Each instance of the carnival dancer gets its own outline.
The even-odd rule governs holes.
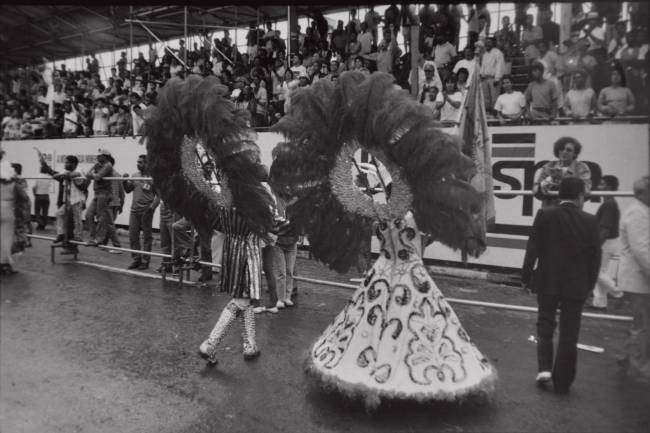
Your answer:
[[[217,347],[236,318],[240,318],[243,325],[243,353],[245,359],[252,359],[260,354],[255,337],[255,322],[252,301],[259,300],[261,292],[260,239],[266,237],[273,225],[272,198],[262,184],[268,175],[261,164],[259,148],[254,141],[254,133],[250,127],[249,115],[246,111],[236,110],[233,103],[227,99],[228,89],[213,77],[190,76],[184,80],[176,78],[169,80],[159,93],[157,106],[149,110],[145,122],[145,133],[151,174],[156,188],[160,191],[162,200],[173,210],[188,218],[196,227],[208,227],[224,233],[223,266],[221,273],[221,291],[227,291],[232,297],[224,309],[208,338],[200,345],[199,354],[211,364],[217,364]],[[222,181],[219,192],[212,188],[202,174],[196,146],[202,146],[214,162]]]
[[[379,257],[350,301],[312,346],[306,369],[323,384],[351,397],[361,397],[370,408],[384,399],[431,401],[441,400],[454,401],[472,395],[489,396],[497,374],[488,360],[476,347],[423,265],[421,232],[445,244],[473,255],[479,255],[485,248],[485,234],[480,223],[480,196],[467,181],[474,170],[472,161],[462,154],[459,140],[440,131],[425,107],[411,100],[407,92],[394,86],[392,75],[378,73],[366,78],[358,72],[346,72],[337,83],[321,82],[296,92],[289,112],[273,129],[284,134],[288,142],[276,146],[278,154],[271,168],[271,184],[294,203],[286,210],[297,230],[307,234],[313,255],[341,273],[358,263],[358,248],[373,227],[381,244]],[[353,184],[353,154],[362,148],[383,164],[393,179],[387,204],[376,203]]]

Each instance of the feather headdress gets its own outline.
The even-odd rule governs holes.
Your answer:
[[[391,175],[409,188],[400,188],[403,196],[408,194],[408,206],[413,212],[419,229],[448,246],[476,255],[484,251],[485,235],[476,219],[480,206],[480,197],[467,181],[473,171],[473,162],[462,154],[459,139],[443,133],[426,108],[412,100],[409,94],[395,85],[392,75],[378,73],[366,78],[361,73],[349,72],[342,74],[338,82],[320,81],[310,88],[299,89],[293,96],[290,111],[273,129],[284,134],[289,143],[278,144],[277,155],[271,168],[271,183],[275,189],[295,198],[295,202],[289,209],[308,236],[314,255],[336,270],[345,271],[349,267],[362,240],[368,233],[373,212],[355,211],[356,207],[341,197],[341,188],[335,187],[331,174],[336,165],[349,158],[340,156],[356,145],[369,152],[392,170]],[[399,201],[395,189],[390,200]],[[374,212],[374,217],[382,218],[381,212]]]
[[[167,82],[158,95],[158,104],[146,113],[145,132],[148,154],[148,164],[154,183],[166,204],[175,211],[188,218],[196,225],[214,227],[218,207],[235,206],[255,231],[267,232],[272,224],[271,197],[261,183],[259,159],[259,149],[254,141],[255,136],[249,125],[249,113],[243,110],[235,110],[235,106],[227,97],[228,89],[214,77],[202,78],[192,75],[184,80],[175,78]],[[221,192],[216,192],[204,179],[195,147],[200,143],[224,177]]]

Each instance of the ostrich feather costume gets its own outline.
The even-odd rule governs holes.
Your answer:
[[[210,227],[225,233],[224,250],[224,268],[221,273],[221,290],[229,292],[233,297],[260,299],[260,281],[259,236],[268,232],[272,225],[271,198],[261,182],[258,148],[254,141],[255,135],[248,125],[248,112],[235,110],[234,104],[226,98],[228,89],[214,77],[202,78],[191,76],[184,80],[172,79],[160,90],[157,106],[147,113],[145,126],[149,167],[155,185],[167,206],[190,220],[195,226]],[[215,191],[204,178],[197,155],[197,144],[211,157],[222,176],[221,186]]]
[[[414,102],[406,92],[395,87],[389,74],[374,74],[366,79],[361,73],[347,72],[335,83],[324,80],[293,94],[290,112],[273,128],[285,136],[287,141],[278,145],[270,179],[274,189],[295,202],[286,210],[297,228],[307,234],[314,256],[341,273],[356,265],[358,246],[374,227],[381,244],[379,257],[350,301],[311,347],[307,370],[325,385],[350,396],[363,397],[371,407],[383,398],[425,401],[462,399],[473,394],[485,395],[493,388],[496,372],[470,339],[454,312],[423,266],[421,232],[451,247],[473,255],[479,255],[485,248],[485,234],[479,221],[480,197],[467,181],[473,173],[472,161],[462,154],[459,140],[440,131],[425,107]],[[392,177],[392,190],[386,204],[378,204],[353,186],[352,156],[361,147],[384,164]]]

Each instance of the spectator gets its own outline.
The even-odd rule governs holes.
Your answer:
[[[558,191],[560,183],[564,178],[571,177],[578,177],[584,182],[585,186],[584,190],[587,197],[591,191],[591,172],[588,166],[584,162],[578,161],[578,157],[581,152],[582,146],[577,140],[571,137],[561,137],[554,144],[553,149],[553,153],[558,159],[554,161],[550,161],[544,165],[533,187],[533,192],[536,198],[542,200],[542,207],[554,205],[559,203],[557,196],[550,195],[549,193]]]
[[[48,221],[50,199],[49,195],[51,186],[51,181],[46,178],[40,178],[35,180],[32,190],[34,197],[34,214],[36,218],[37,226],[37,230],[44,230]]]
[[[130,112],[132,123],[132,134],[136,136],[141,134],[141,129],[144,123],[144,119],[143,117],[144,111],[147,107],[141,101],[141,96],[136,93],[131,93],[130,97],[131,105],[131,112]]]
[[[357,38],[360,45],[360,54],[364,56],[370,54],[371,50],[372,50],[373,40],[372,32],[368,28],[367,24],[365,21],[361,23],[361,33]]]
[[[526,101],[523,93],[513,90],[512,81],[511,76],[505,75],[502,79],[502,84],[504,91],[497,99],[494,106],[494,110],[496,113],[499,120],[502,124],[507,120],[517,120],[521,119],[525,111],[526,105]]]
[[[462,103],[463,97],[462,93],[456,88],[456,78],[452,73],[444,82],[444,87],[443,91],[438,93],[436,100],[436,107],[440,112],[440,122],[458,122],[461,110],[460,109]]]
[[[508,43],[512,46],[518,45],[517,37],[510,23],[510,18],[507,14],[502,17],[502,28],[495,32],[494,36],[496,41],[496,45],[499,49],[505,53],[505,48]]]
[[[167,255],[172,255],[172,243],[173,235],[172,226],[174,222],[181,218],[176,216],[173,211],[167,207],[161,199],[160,204],[160,218],[159,222],[160,234],[160,243],[161,253]],[[173,268],[170,258],[162,261],[161,265],[156,271],[160,273],[173,273]]]
[[[650,382],[650,241],[649,236],[650,220],[649,216],[650,196],[650,182],[647,175],[635,182],[633,188],[635,197],[632,203],[625,210],[621,218],[620,229],[620,237],[621,247],[618,274],[619,287],[630,297],[633,310],[633,321],[626,347],[626,356],[618,362],[626,370],[627,374],[641,381]]]
[[[542,30],[543,38],[542,40],[546,42],[550,46],[555,46],[559,44],[560,30],[560,25],[552,21],[552,11],[548,10],[539,13],[538,17],[539,16],[542,22],[540,26]]]
[[[587,15],[587,23],[582,29],[580,36],[581,38],[585,38],[589,43],[589,51],[600,49],[605,49],[605,32],[602,26],[602,20],[599,16],[598,12],[589,12]]]
[[[439,76],[434,61],[425,61],[423,65],[423,73],[418,73],[420,82],[418,88],[418,100],[422,100],[422,95],[425,90],[435,87],[438,89],[442,89],[442,83]]]
[[[4,160],[4,150],[0,149],[0,275],[5,276],[12,275],[18,272],[13,269],[14,260],[13,255],[15,252],[14,248],[15,236],[16,216],[29,200],[27,193],[24,189],[17,181],[15,173],[8,161]]]
[[[549,120],[557,118],[558,102],[557,86],[553,83],[543,78],[544,68],[543,64],[537,62],[532,65],[531,73],[533,80],[529,83],[525,92],[525,96],[527,105],[527,112],[530,119],[535,120]]]
[[[384,30],[384,34],[382,42],[378,45],[377,62],[377,68],[378,72],[393,73],[393,65],[395,61],[400,55],[394,26],[391,24],[389,28]]]
[[[63,136],[66,137],[74,137],[77,135],[77,131],[80,125],[79,123],[78,114],[71,100],[67,99],[64,102],[64,111]]]
[[[565,115],[569,116],[575,119],[583,119],[592,116],[596,111],[597,106],[596,101],[596,95],[593,89],[586,86],[587,77],[586,72],[582,70],[579,70],[574,73],[574,80],[573,78],[574,87],[567,92],[564,102],[564,107]]]
[[[294,54],[292,57],[292,64],[291,68],[290,68],[294,75],[295,76],[299,76],[302,74],[306,74],[307,72],[306,68],[302,63],[302,56],[298,54]]]
[[[452,72],[453,65],[453,61],[457,55],[456,49],[448,40],[447,34],[441,33],[436,36],[437,43],[434,48],[433,53],[433,59],[442,80],[444,81],[447,76]]]
[[[558,107],[562,107],[563,103],[563,94],[561,80],[565,69],[561,58],[555,52],[550,50],[547,41],[542,40],[537,43],[538,50],[540,54],[540,58],[539,60],[544,66],[544,78],[554,83],[557,88],[558,100]]]
[[[620,247],[618,239],[619,231],[620,210],[614,196],[604,196],[601,204],[596,213],[596,217],[599,225],[602,254],[600,270],[597,282],[593,290],[593,297],[591,308],[599,310],[606,310],[607,306],[607,295],[610,294],[619,299],[623,294],[616,286],[614,279],[616,278],[616,272],[610,271],[611,267],[618,265],[618,258]],[[606,175],[602,177],[597,189],[601,191],[618,191],[619,180],[614,176],[610,175]]]
[[[108,135],[108,122],[110,115],[109,110],[106,106],[104,98],[98,98],[95,102],[95,106],[93,112],[93,118],[92,129],[94,135]]]
[[[457,74],[456,73],[457,81],[456,85],[458,90],[462,93],[463,97],[465,96],[467,92],[469,87],[468,81],[469,71],[465,68],[459,68]]]
[[[466,19],[468,26],[468,45],[473,47],[475,43],[479,40],[479,26],[478,15],[477,11],[472,3],[467,3],[468,10],[468,14]]]
[[[607,116],[616,116],[629,114],[633,112],[635,108],[635,100],[633,94],[628,88],[624,86],[623,79],[623,75],[620,69],[614,69],[611,74],[611,84],[600,91],[598,98],[598,109],[601,114]]]
[[[428,87],[423,90],[422,95],[420,101],[422,104],[430,109],[434,119],[438,120],[440,117],[440,113],[438,109],[438,103],[435,101],[438,99],[439,89],[434,86],[432,87]]]
[[[526,14],[526,20],[523,31],[521,37],[521,43],[524,48],[528,45],[536,45],[536,43],[544,38],[542,28],[538,26],[534,25],[534,18],[532,14]]]
[[[495,47],[495,41],[493,37],[486,38],[485,45],[486,50],[481,59],[480,74],[486,109],[491,112],[495,104],[500,91],[501,79],[504,73],[505,66],[503,53],[499,49]]]
[[[93,168],[87,173],[86,177],[94,181],[93,183],[94,197],[87,211],[86,219],[89,225],[90,235],[89,246],[97,246],[99,243],[97,239],[104,239],[109,229],[109,225],[113,223],[113,215],[111,209],[109,208],[112,197],[112,190],[111,181],[103,178],[110,176],[113,172],[113,167],[109,159],[111,155],[109,151],[100,149],[97,158],[97,162]],[[96,215],[97,223],[93,220]]]
[[[39,154],[41,165],[41,172],[52,176],[59,184],[59,188],[57,200],[56,223],[56,233],[55,244],[63,242],[66,238],[66,230],[68,233],[67,239],[73,239],[80,242],[82,241],[82,230],[83,226],[82,213],[87,198],[89,181],[83,177],[83,173],[77,170],[79,159],[73,155],[66,156],[64,162],[64,172],[60,173],[53,170],[45,161],[40,153]],[[69,219],[72,219],[72,233],[69,232]],[[68,249],[74,251],[78,247],[69,245]]]
[[[464,48],[463,52],[464,58],[459,60],[453,67],[453,73],[457,75],[461,68],[465,68],[468,72],[467,83],[471,82],[472,75],[474,72],[478,63],[476,59],[473,47],[468,45]]]
[[[336,53],[342,56],[344,54],[347,43],[347,35],[344,29],[344,23],[342,20],[338,20],[337,27],[332,33],[331,38],[331,50]]]
[[[129,232],[130,248],[134,250],[141,250],[140,237],[140,232],[142,232],[143,242],[143,250],[147,252],[152,252],[152,226],[153,216],[160,200],[154,188],[152,180],[127,180],[122,181],[125,193],[133,193],[132,201],[129,220]],[[151,256],[137,253],[132,253],[133,262],[129,265],[127,269],[148,269]],[[137,163],[138,172],[133,173],[132,177],[150,177],[147,167],[147,156],[143,154],[138,156]],[[123,176],[128,178],[128,173]]]
[[[367,76],[368,75],[370,75],[370,71],[368,69],[365,65],[363,57],[359,55],[354,58],[354,62],[352,70],[354,70],[362,73]]]
[[[254,97],[256,109],[254,115],[254,126],[259,127],[263,126],[267,126],[266,116],[267,114],[268,99],[268,95],[266,87],[266,82],[263,80],[259,80],[259,87],[255,93],[255,97]]]
[[[615,25],[613,34],[609,42],[607,49],[607,55],[609,59],[620,58],[619,52],[627,45],[626,34],[626,29],[627,21],[618,21]]]
[[[358,36],[361,33],[362,29],[360,20],[357,17],[357,9],[351,9],[349,13],[350,15],[350,19],[348,23],[345,28],[346,32],[348,33],[348,37],[354,34]]]

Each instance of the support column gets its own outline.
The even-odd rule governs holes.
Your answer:
[[[295,6],[288,6],[288,22],[289,42],[287,46],[287,55],[298,52],[299,46],[298,20],[297,7]]]
[[[560,17],[559,24],[560,28],[559,39],[559,50],[561,53],[566,51],[566,47],[561,43],[570,38],[571,31],[572,9],[572,3],[559,3],[560,11]]]
[[[410,26],[411,60],[411,70],[410,74],[411,94],[414,98],[417,97],[419,89],[419,63],[420,55],[419,46],[419,24],[415,24]]]

